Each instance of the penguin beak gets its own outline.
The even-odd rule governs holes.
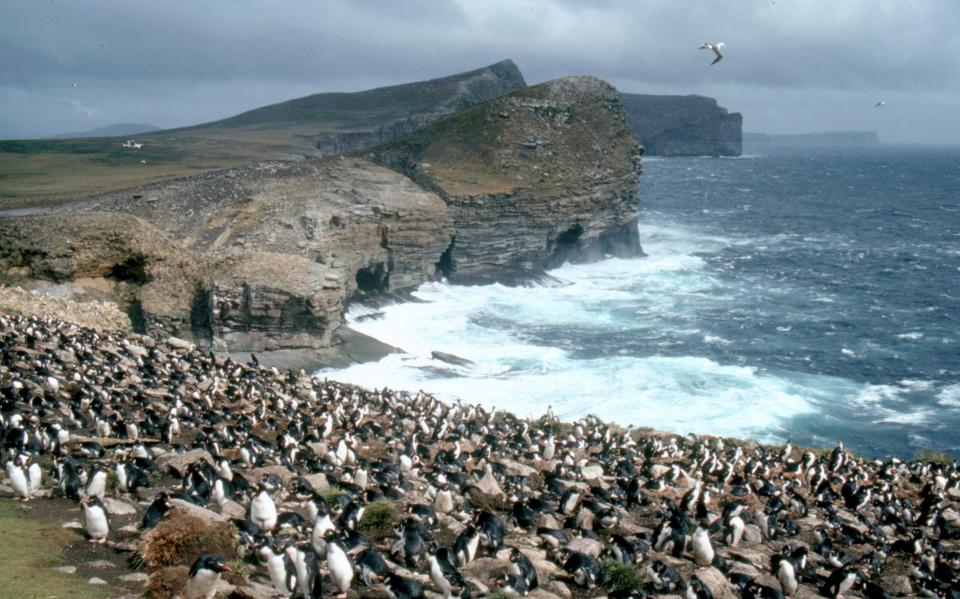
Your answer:
[[[223,564],[221,567],[221,572],[229,573],[233,573],[234,571],[232,567],[231,567],[227,564]]]

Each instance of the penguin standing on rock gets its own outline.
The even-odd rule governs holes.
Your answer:
[[[233,572],[220,556],[204,555],[194,561],[188,574],[185,590],[185,599],[212,599],[216,593],[217,585],[223,572]]]
[[[6,461],[6,472],[11,486],[19,499],[25,501],[29,500],[31,495],[30,488],[26,473],[22,467],[11,460]]]
[[[715,553],[713,548],[706,528],[702,525],[697,527],[693,535],[692,544],[692,549],[694,560],[698,566],[704,567],[710,566],[714,559]]]
[[[328,568],[334,584],[339,591],[338,598],[345,599],[350,588],[354,573],[352,565],[349,558],[341,546],[339,541],[332,532],[328,532],[326,540],[326,556]]]
[[[86,499],[82,506],[85,528],[91,543],[105,543],[109,532],[109,524],[106,510],[102,502],[98,496],[92,495]]]
[[[833,599],[842,599],[845,594],[852,589],[859,577],[859,572],[856,566],[844,565],[834,570],[821,590],[824,595]]]
[[[265,532],[272,532],[276,526],[278,517],[276,505],[269,493],[266,486],[261,483],[257,494],[251,502],[250,507],[250,520]]]

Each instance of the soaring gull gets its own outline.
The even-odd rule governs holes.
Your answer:
[[[721,48],[725,48],[724,42],[719,42],[715,44],[706,42],[698,49],[708,49],[714,52],[716,58],[710,63],[713,65],[720,61],[723,57],[720,51]]]

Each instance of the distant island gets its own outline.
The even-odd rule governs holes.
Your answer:
[[[765,144],[763,143],[806,145],[876,145],[880,143],[877,131],[827,131],[798,134],[786,134],[744,133],[743,138],[744,143],[753,144]]]
[[[48,139],[68,139],[85,138],[110,137],[136,135],[160,130],[161,128],[154,125],[141,123],[116,123],[79,132],[66,133],[62,133],[50,136]]]

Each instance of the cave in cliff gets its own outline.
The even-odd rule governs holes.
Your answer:
[[[143,285],[150,281],[150,277],[146,272],[146,259],[140,255],[134,255],[125,260],[114,265],[105,276],[116,281],[132,283],[138,285]]]
[[[377,262],[366,267],[359,269],[355,276],[356,286],[356,295],[361,297],[374,295],[388,291],[389,286],[389,272],[386,266],[383,262]]]
[[[451,239],[451,243],[441,255],[439,260],[435,265],[435,269],[437,277],[449,278],[454,271],[453,252],[455,243],[455,239]]]

